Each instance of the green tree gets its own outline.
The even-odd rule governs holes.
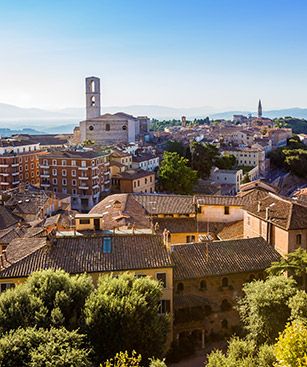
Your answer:
[[[307,320],[307,293],[302,290],[296,293],[289,301],[289,306],[291,310],[291,320],[300,320],[306,322]]]
[[[170,140],[166,143],[165,151],[171,152],[175,152],[179,154],[180,156],[184,156],[185,155],[185,151],[186,149],[182,142]]]
[[[248,183],[252,181],[250,179],[248,173],[247,173],[243,176],[242,183],[243,184]]]
[[[278,335],[284,328],[290,316],[291,311],[288,304],[290,299],[297,293],[296,283],[294,279],[283,276],[274,276],[264,280],[260,280],[245,284],[243,288],[244,296],[238,302],[238,310],[242,321],[248,333],[248,336],[252,339],[259,345],[265,343],[273,343]]]
[[[120,352],[116,354],[114,358],[109,359],[104,363],[99,367],[141,367],[142,356],[134,351],[132,351],[131,355],[126,351],[124,352]],[[149,361],[145,363],[148,365],[149,363],[149,367],[166,367],[164,360],[154,359],[149,359]]]
[[[79,334],[75,331],[68,331],[63,328],[51,328],[51,330],[30,328],[19,329],[9,332],[0,338],[0,366],[7,367],[43,367],[47,366],[60,367],[92,367],[91,356],[92,352],[90,348],[86,345],[84,336]]]
[[[48,328],[51,326],[63,326],[69,329],[74,329],[79,327],[85,301],[94,288],[90,277],[86,275],[72,276],[61,270],[54,271],[50,269],[33,273],[26,281],[25,283],[0,294],[0,333],[21,327],[35,326]]]
[[[198,172],[199,176],[203,178],[208,178],[211,172],[214,163],[219,154],[217,147],[211,144],[205,144],[201,143],[193,142],[191,146],[191,156],[192,154],[191,163],[191,167]]]
[[[296,321],[291,324],[289,324],[279,337],[278,341],[275,348],[275,353],[277,361],[276,367],[300,367],[307,366],[307,325],[299,321]]]
[[[163,190],[169,192],[177,194],[188,194],[192,192],[197,179],[197,172],[192,169],[188,166],[188,160],[182,157],[178,153],[172,152],[164,152],[163,159],[160,166],[159,173],[159,179]]]
[[[236,163],[236,159],[234,155],[230,154],[226,154],[216,158],[214,164],[220,169],[231,170],[234,166]]]
[[[233,337],[228,344],[228,348],[226,354],[225,354],[218,350],[211,353],[208,357],[208,362],[207,367],[273,367],[276,360],[274,353],[274,346],[270,346],[266,344],[262,345],[259,348],[253,340],[245,339],[241,339],[237,337]]]
[[[299,248],[294,251],[288,254],[279,261],[277,262],[273,262],[270,268],[267,269],[267,272],[272,275],[276,275],[287,274],[291,276],[294,276],[298,283],[301,284],[304,289],[306,289],[307,262],[307,250]]]
[[[99,359],[110,358],[115,355],[118,351],[127,351],[130,353],[135,350],[142,355],[145,360],[151,357],[160,357],[164,350],[169,321],[167,315],[159,315],[159,302],[162,291],[162,285],[154,280],[147,277],[143,278],[136,278],[130,274],[124,274],[116,278],[109,276],[104,276],[99,279],[97,290],[90,295],[85,304],[85,315],[86,329],[90,340]]]

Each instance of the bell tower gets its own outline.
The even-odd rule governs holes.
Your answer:
[[[88,77],[85,79],[86,87],[86,120],[97,117],[99,117],[101,113],[100,108],[100,79],[96,77],[92,76],[93,77]]]

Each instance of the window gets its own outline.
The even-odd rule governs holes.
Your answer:
[[[297,234],[296,237],[296,243],[297,245],[301,245],[302,241],[302,235],[301,234]]]
[[[95,96],[92,96],[91,99],[91,106],[95,107],[94,106],[96,105],[96,101]]]
[[[62,172],[62,176],[67,176],[67,172],[66,169],[63,169]]]
[[[145,183],[146,185],[148,181],[146,177],[145,179]]]
[[[72,194],[75,195],[77,195],[77,191],[74,187],[72,190]]]
[[[105,127],[106,132],[107,131],[110,131],[110,124],[107,123]]]
[[[159,314],[163,314],[171,312],[170,311],[170,300],[161,300],[159,304]]]
[[[182,283],[178,283],[177,288],[177,292],[183,292],[184,288],[184,284]]]
[[[34,163],[31,163],[31,169],[34,169]]]
[[[227,276],[226,278],[225,276],[222,280],[222,287],[228,287],[229,284]]]
[[[190,235],[186,236],[186,242],[188,243],[195,242],[195,235]]]
[[[200,285],[200,290],[206,290],[207,288],[207,284],[205,280],[201,280]]]
[[[111,237],[104,237],[103,240],[103,245],[102,247],[103,253],[111,253],[112,248],[112,244]]]
[[[66,166],[66,162],[67,164],[66,160],[62,160],[62,166]]]
[[[82,161],[81,164],[82,167],[86,167],[86,161]]]
[[[25,168],[26,172],[28,169],[28,165],[26,163]]]
[[[53,180],[52,181],[55,186],[57,183],[57,178],[53,178]]]
[[[95,93],[95,82],[96,81],[92,80],[90,82],[90,89],[92,93]]]
[[[52,163],[52,165],[57,165],[57,160],[53,160]]]
[[[94,128],[91,124],[89,127],[90,132],[91,131],[95,130],[94,129]]]
[[[224,215],[229,215],[230,214],[230,210],[229,206],[225,206],[224,209]]]
[[[72,186],[76,186],[77,182],[74,178],[72,181]]]
[[[73,177],[76,177],[76,170],[72,170],[71,173]]]
[[[166,288],[166,273],[157,273],[156,276],[157,280],[162,283],[163,287]]]
[[[32,179],[34,176],[34,172],[32,170],[31,175]]]
[[[67,185],[67,180],[68,179],[64,178],[62,180],[62,185],[65,186]]]
[[[55,176],[57,176],[57,169],[53,169],[52,171],[52,175]]]
[[[88,218],[84,219],[79,219],[79,224],[90,224],[90,219],[86,219]]]
[[[248,216],[247,219],[247,225],[250,226],[250,216]]]
[[[224,299],[222,302],[220,307],[221,311],[226,312],[224,311],[229,311],[232,307],[230,303],[229,304],[228,300]]]
[[[76,161],[74,160],[72,160],[71,163],[72,166],[76,166]]]
[[[125,130],[123,131],[127,130],[127,126],[125,125],[123,125],[122,128],[122,130]]]

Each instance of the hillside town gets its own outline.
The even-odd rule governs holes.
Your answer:
[[[1,195],[0,218],[0,287],[1,293],[22,284],[35,272],[48,269],[63,270],[71,275],[87,273],[96,285],[100,275],[132,274],[137,278],[148,276],[160,282],[163,287],[159,303],[159,314],[169,316],[170,323],[165,349],[184,348],[188,339],[193,343],[193,352],[204,350],[216,340],[225,340],[241,327],[240,316],[235,306],[238,298],[243,296],[244,283],[265,279],[267,268],[299,249],[307,249],[307,180],[290,166],[286,168],[276,164],[276,153],[286,148],[297,147],[304,149],[306,139],[304,134],[294,134],[291,128],[278,125],[274,120],[267,118],[259,99],[257,116],[234,115],[233,119],[201,122],[188,120],[182,116],[178,125],[166,127],[162,130],[152,130],[152,117],[130,115],[123,112],[101,114],[101,87],[99,77],[86,77],[85,82],[85,120],[77,123],[71,134],[51,135],[15,135],[0,140],[0,183]],[[169,161],[173,171],[167,178]]]

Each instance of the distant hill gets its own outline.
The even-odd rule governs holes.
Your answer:
[[[40,131],[33,129],[29,128],[21,129],[14,130],[16,129],[3,128],[0,128],[0,137],[9,137],[16,134],[23,134],[36,135],[45,134],[45,132]]]
[[[79,121],[84,120],[85,108],[66,108],[54,111],[47,110],[36,108],[24,108],[8,104],[0,103],[0,128],[8,128],[18,130],[24,128],[31,128],[35,130],[43,130],[47,133],[71,133],[74,126],[78,125]],[[242,114],[246,115],[249,113],[256,114],[252,111],[245,111],[235,110],[223,112],[219,112],[208,106],[193,108],[177,108],[165,106],[153,105],[134,105],[130,106],[107,106],[102,108],[102,114],[108,112],[113,113],[122,111],[136,116],[145,115],[151,118],[162,119],[180,119],[184,114],[188,119],[203,118],[208,116],[212,119],[231,119],[234,114]],[[264,111],[264,116],[270,118],[290,116],[297,118],[303,118],[307,119],[307,108],[299,108],[298,107],[285,109]]]

